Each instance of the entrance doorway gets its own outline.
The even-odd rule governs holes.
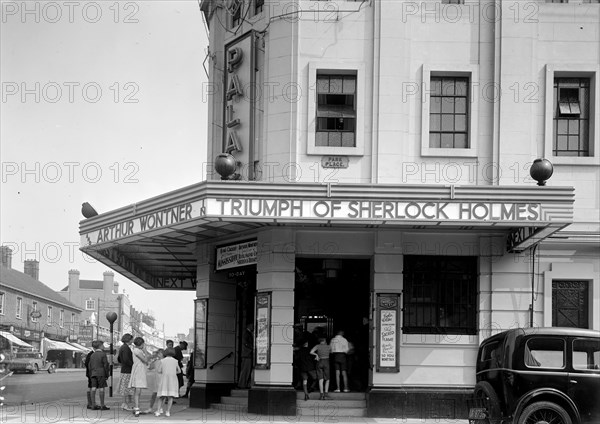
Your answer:
[[[237,313],[236,350],[237,354],[236,359],[236,383],[238,382],[241,370],[242,356],[244,349],[242,348],[244,341],[243,341],[245,330],[249,324],[254,324],[254,306],[256,291],[256,266],[242,268],[232,273],[232,277],[236,278],[236,309]]]
[[[318,337],[324,336],[329,343],[339,330],[343,330],[352,348],[348,356],[348,374],[350,389],[354,391],[364,391],[368,388],[369,374],[369,327],[370,305],[370,259],[336,259],[296,258],[295,279],[295,322],[294,345],[299,348],[305,340],[309,340],[309,347],[317,343]],[[335,374],[332,365],[330,391],[336,390]]]

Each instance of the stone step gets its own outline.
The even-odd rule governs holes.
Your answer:
[[[303,397],[302,400],[297,399],[296,403],[298,407],[303,407],[322,408],[324,407],[337,409],[348,408],[366,408],[367,404],[366,400],[348,400],[332,399],[326,400],[312,399],[312,398],[306,401],[305,402]]]
[[[213,409],[225,411],[230,411],[240,413],[247,413],[248,409],[247,405],[232,404],[220,403],[213,403],[209,406]]]
[[[248,399],[247,397],[237,396],[224,396],[220,398],[220,402],[223,404],[229,404],[242,405],[247,406],[248,404]]]
[[[312,406],[304,406],[299,403],[297,405],[297,417],[308,419],[316,423],[319,422],[339,422],[338,417],[366,417],[367,413],[367,408],[350,408],[340,407],[330,402],[325,401],[321,401],[317,404]]]
[[[232,389],[231,392],[230,396],[235,397],[242,397],[247,398],[249,390],[247,389]]]
[[[366,393],[355,392],[341,393],[329,392],[328,395],[331,399],[340,400],[366,400]],[[309,394],[310,399],[314,399],[319,400],[320,392],[313,392]],[[304,392],[300,390],[297,394],[297,399],[304,400]]]

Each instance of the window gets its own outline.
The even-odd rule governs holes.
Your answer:
[[[33,301],[32,306],[32,312],[36,312],[38,309],[38,303],[35,301]],[[31,321],[34,322],[38,322],[38,320],[37,316],[34,316],[37,314],[33,314],[33,316],[31,316]]]
[[[21,319],[22,315],[22,299],[21,297],[17,297],[16,300],[16,307],[15,316],[17,319]]]
[[[316,139],[316,146],[343,147],[356,147],[356,142],[355,132],[356,126],[356,75],[324,74],[317,74]]]
[[[575,339],[573,342],[573,369],[586,369],[600,370],[600,341],[592,339]]]
[[[62,327],[64,326],[64,311],[62,308],[59,312],[59,326]]]
[[[554,103],[555,107],[553,127],[553,156],[590,156],[590,78],[554,78]]]
[[[0,292],[0,315],[4,315],[4,308],[5,294],[4,292]]]
[[[52,324],[52,306],[48,306],[47,309],[47,324],[50,325]]]
[[[230,17],[231,28],[232,27],[240,26],[242,17],[243,0],[231,0],[226,3],[226,10]]]
[[[468,119],[469,79],[465,77],[431,77],[429,141],[429,147],[434,148],[469,148],[468,125]]]
[[[260,14],[263,11],[264,3],[265,0],[255,0],[255,9],[254,13],[256,14]]]
[[[477,257],[471,257],[429,256],[406,255],[404,259],[403,322],[403,332],[408,333],[426,334],[431,333],[458,334],[476,334],[477,300]]]
[[[75,324],[76,321],[74,320],[76,320],[75,315],[75,313],[71,313],[71,324]]]
[[[85,305],[86,310],[95,310],[96,308],[95,304],[95,300],[93,299],[87,299]]]
[[[589,298],[589,286],[588,281],[552,281],[552,327],[566,327],[589,328],[588,318]]]
[[[565,364],[565,344],[564,340],[551,338],[534,337],[527,341],[524,351],[524,362],[527,367],[538,368],[564,368]]]

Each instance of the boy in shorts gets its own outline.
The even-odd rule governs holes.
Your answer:
[[[316,369],[317,376],[319,380],[320,400],[329,399],[328,391],[329,391],[330,370],[329,357],[331,352],[331,348],[327,343],[325,338],[321,337],[319,340],[319,344],[313,347],[310,352],[318,362]]]
[[[91,389],[92,409],[99,410],[109,410],[104,401],[105,397],[105,392],[104,388],[108,386],[106,381],[109,374],[109,366],[106,354],[105,354],[101,348],[104,343],[101,341],[95,341],[91,343],[94,350],[89,361],[89,365],[91,385]],[[97,389],[99,392],[100,402],[100,406],[95,404],[96,398],[95,394]]]
[[[92,385],[89,364],[91,356],[94,352],[93,350],[89,352],[88,353],[84,361],[84,365],[86,370],[86,376],[88,385],[87,394],[87,409],[93,409],[93,405],[91,393]]]

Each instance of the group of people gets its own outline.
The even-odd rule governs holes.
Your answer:
[[[176,347],[172,340],[167,340],[165,349],[158,349],[151,353],[147,351],[144,339],[140,337],[134,337],[127,332],[121,337],[122,345],[119,350],[117,359],[121,366],[120,378],[117,391],[122,397],[122,410],[132,411],[137,416],[141,413],[153,413],[157,416],[164,414],[170,416],[174,398],[180,397],[180,389],[183,385],[183,351],[187,349],[187,342],[181,340]],[[104,389],[107,385],[107,381],[109,374],[109,366],[106,354],[102,351],[103,341],[94,341],[92,345],[93,351],[88,354],[85,360],[86,374],[88,378],[88,409],[109,410],[104,401],[105,397]],[[140,395],[145,388],[152,392],[149,408],[143,411],[140,410]],[[188,385],[184,397],[188,397],[193,380],[193,372],[192,355],[190,355],[187,372],[188,378]],[[99,391],[100,405],[96,404],[96,391]]]
[[[333,392],[339,392],[342,390],[341,381],[343,381],[343,392],[349,392],[350,390],[348,379],[348,369],[347,356],[351,349],[349,342],[344,336],[344,330],[339,330],[328,345],[326,338],[322,336],[318,338],[318,343],[311,348],[309,339],[304,339],[296,357],[296,365],[300,373],[305,400],[309,400],[309,389],[308,384],[309,376],[313,382],[318,381],[318,385],[320,394],[320,400],[329,399],[329,390],[331,362],[333,362],[336,379],[336,388]]]

